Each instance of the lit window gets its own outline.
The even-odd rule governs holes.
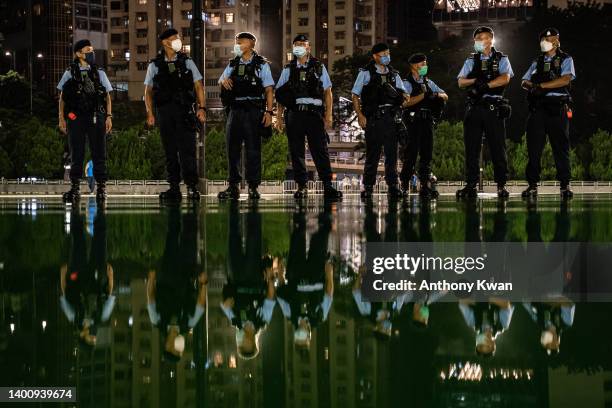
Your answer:
[[[234,21],[234,13],[226,13],[225,16],[225,22],[228,23],[233,23]]]

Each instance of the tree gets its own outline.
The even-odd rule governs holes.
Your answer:
[[[596,180],[605,180],[612,181],[612,137],[611,133],[600,129],[598,129],[596,133],[591,137],[590,142],[592,154],[592,161],[589,167],[589,172],[591,177]]]

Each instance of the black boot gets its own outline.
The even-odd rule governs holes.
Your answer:
[[[569,184],[566,184],[561,186],[560,191],[561,197],[564,199],[570,199],[573,197],[573,193],[570,188]]]
[[[509,197],[509,193],[506,188],[505,185],[506,184],[498,184],[497,187],[497,192],[498,198],[500,198],[505,199]]]
[[[324,186],[324,198],[328,200],[338,200],[342,199],[343,195],[342,192],[339,191],[334,188],[331,183],[325,183]]]
[[[197,187],[198,186],[192,185],[191,186],[187,186],[187,198],[191,200],[198,201],[200,200],[200,193]]]
[[[364,186],[364,190],[362,191],[361,192],[361,199],[366,200],[371,200],[373,196],[373,186]]]
[[[428,184],[422,184],[419,192],[419,196],[423,199],[428,199],[432,198],[432,191],[429,186]]]
[[[80,198],[80,180],[76,179],[73,179],[71,183],[71,189],[68,191],[64,193],[62,197],[64,202],[75,202],[79,200]]]
[[[226,199],[238,200],[240,197],[240,191],[239,187],[237,183],[230,183],[227,189],[222,191],[218,193],[218,198],[223,200]]]
[[[295,193],[294,192],[294,197],[295,199],[299,199],[306,198],[308,193],[307,185],[305,184],[300,184],[297,189]]]
[[[404,196],[403,195],[402,191],[399,189],[397,185],[390,185],[388,188],[387,194],[389,199],[400,199]]]
[[[106,200],[107,196],[106,191],[106,187],[105,182],[99,182],[98,184],[97,182],[96,201],[98,202],[102,202]]]
[[[168,190],[161,193],[159,195],[160,200],[175,201],[179,201],[183,198],[181,193],[179,184],[171,184],[169,189]]]
[[[524,198],[529,198],[536,197],[538,193],[537,190],[537,184],[529,184],[529,186],[523,192],[522,190],[521,196]]]
[[[257,200],[260,199],[260,193],[258,192],[257,187],[256,185],[249,185],[248,190],[248,195],[249,199],[253,200]]]
[[[466,184],[466,185],[463,189],[457,190],[456,195],[457,198],[476,198],[478,194],[477,192],[476,185],[472,184]]]

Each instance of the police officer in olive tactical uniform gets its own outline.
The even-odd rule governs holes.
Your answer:
[[[278,104],[279,118],[276,123],[279,130],[283,129],[282,113],[286,110],[285,119],[294,175],[298,188],[294,195],[295,198],[304,198],[307,194],[307,185],[308,177],[305,161],[305,153],[304,134],[307,138],[309,148],[320,178],[324,182],[324,198],[339,199],[343,194],[332,187],[332,171],[327,147],[328,137],[325,130],[332,128],[332,84],[324,64],[310,55],[310,46],[308,38],[301,33],[293,40],[293,60],[285,66],[276,85],[276,97]]]
[[[61,91],[59,99],[59,128],[64,133],[68,133],[71,156],[71,166],[70,171],[71,189],[63,195],[63,200],[67,202],[77,201],[80,197],[80,180],[83,175],[83,166],[85,151],[86,138],[88,138],[93,162],[93,171],[97,186],[96,199],[103,202],[106,198],[105,184],[107,180],[106,161],[106,134],[112,130],[112,115],[110,91],[112,87],[104,71],[96,66],[94,50],[89,40],[84,39],[77,42],[74,47],[75,59],[64,73],[56,88]]]
[[[391,59],[388,44],[378,43],[371,50],[372,60],[360,70],[352,90],[352,98],[353,106],[358,117],[358,123],[365,130],[366,156],[363,179],[364,189],[361,194],[362,199],[371,199],[376,178],[381,151],[384,147],[385,161],[385,179],[388,186],[388,194],[390,198],[401,198],[403,194],[398,186],[397,163],[397,153],[400,130],[403,126],[401,108],[409,99],[399,73],[389,65]]]
[[[273,111],[274,85],[269,64],[264,57],[257,54],[254,49],[256,38],[251,32],[241,32],[236,35],[234,49],[235,58],[231,60],[219,79],[221,87],[221,99],[227,113],[226,136],[226,144],[228,160],[228,177],[229,187],[217,195],[221,199],[238,199],[240,194],[239,184],[242,179],[240,172],[242,145],[244,141],[246,151],[245,176],[249,190],[249,199],[260,199],[257,189],[261,181],[261,139],[263,134],[269,134],[271,128]]]
[[[199,122],[204,123],[206,119],[205,97],[202,77],[193,60],[181,51],[182,43],[176,29],[168,29],[159,36],[163,48],[149,64],[145,80],[145,102],[147,113],[147,124],[152,127],[157,120],[166,158],[166,166],[170,188],[159,195],[161,200],[178,200],[182,198],[179,186],[181,179],[181,172],[187,188],[188,198],[199,200],[197,165],[196,160],[196,132]]]
[[[497,193],[499,198],[507,198],[509,194],[505,187],[508,175],[508,168],[505,141],[505,119],[509,118],[511,108],[507,100],[502,96],[513,74],[510,62],[508,57],[494,48],[494,34],[492,28],[483,26],[476,29],[473,35],[475,52],[465,62],[458,76],[458,84],[460,88],[467,88],[466,111],[464,121],[465,162],[466,170],[466,187],[457,191],[457,197],[477,197],[477,191],[476,187],[479,177],[479,160],[483,134],[487,141],[493,164],[494,178],[497,185]]]
[[[570,152],[569,125],[572,112],[569,106],[571,104],[570,87],[571,81],[575,79],[575,72],[573,58],[560,49],[559,32],[556,28],[547,28],[539,34],[541,53],[531,65],[523,77],[522,87],[528,92],[529,112],[526,135],[527,133],[528,163],[526,169],[526,176],[529,186],[522,194],[523,197],[533,197],[537,195],[537,184],[540,180],[541,156],[548,136],[552,149],[557,171],[557,178],[560,183],[560,192],[563,198],[570,198],[574,195],[570,189],[571,170],[570,165]]]
[[[418,176],[421,181],[420,196],[426,198],[436,198],[438,194],[432,182],[431,171],[431,164],[433,149],[433,130],[435,122],[439,119],[448,97],[444,90],[439,87],[427,76],[428,68],[426,55],[421,53],[411,55],[408,61],[410,65],[410,72],[404,82],[405,88],[410,97],[403,115],[404,121],[407,128],[407,139],[406,144],[402,150],[402,169],[400,175],[403,195],[407,195],[410,187],[410,180],[415,169],[417,154],[419,155],[419,165],[417,171]]]

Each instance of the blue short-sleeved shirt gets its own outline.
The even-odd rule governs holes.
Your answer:
[[[575,73],[575,69],[574,65],[573,58],[568,56],[568,57],[564,59],[561,65],[561,76],[571,75],[571,80],[574,80],[576,76]],[[534,61],[521,79],[529,81],[536,72],[537,70],[537,61]],[[548,96],[561,96],[566,95],[566,93],[550,92],[545,95]],[[553,58],[546,55],[545,54],[544,61],[549,63]]]
[[[428,83],[431,90],[435,93],[445,93],[445,91],[438,86],[434,81],[428,78]],[[411,94],[413,89],[411,84],[409,80],[404,80],[403,82],[405,89],[408,94]],[[423,83],[423,79],[420,75],[419,77],[415,79],[417,83],[421,84]]]
[[[106,74],[103,70],[99,69],[98,71],[101,84],[103,85],[107,92],[111,92],[113,89],[111,84]],[[57,86],[57,90],[63,91],[63,88],[68,80],[72,78],[71,70],[66,70],[60,80]],[[80,66],[80,71],[86,71],[91,69],[90,65],[85,67]]]
[[[508,74],[512,78],[514,75],[508,56],[503,56],[499,62],[499,70],[500,74]],[[469,75],[473,68],[474,64],[473,58],[471,56],[466,59],[462,68],[457,77],[458,79],[465,78]],[[489,60],[492,54],[487,56],[481,53],[480,56],[482,60]],[[497,97],[501,98],[501,95],[494,95],[485,93],[484,96],[491,97]]]
[[[324,90],[326,90],[332,87],[332,83],[325,65],[322,65],[322,73],[319,79],[322,85]],[[276,85],[276,90],[285,84],[286,84],[289,79],[290,75],[290,68],[285,67],[282,71],[279,79]],[[321,106],[323,102],[319,99],[307,98],[297,98],[296,101],[297,104],[310,104],[318,106]],[[304,64],[300,64],[298,60],[297,65],[298,68],[307,67],[308,61]]]
[[[147,86],[153,86],[153,79],[157,74],[159,70],[155,63],[151,62],[148,66],[146,75],[144,83]],[[192,73],[193,78],[194,82],[202,80],[202,76],[197,67],[191,58],[188,58],[185,63],[187,69],[189,69]],[[175,55],[171,61],[176,61],[177,56]],[[164,61],[169,61],[166,56]]]
[[[352,89],[352,93],[358,96],[360,96],[364,86],[368,84],[371,78],[369,70],[360,70]],[[395,87],[399,90],[406,92],[403,81],[398,73],[395,77]],[[384,69],[381,69],[380,66],[376,65],[376,72],[383,74],[388,72],[388,68],[384,66]]]
[[[271,70],[269,64],[266,62],[261,65],[261,69],[255,74],[262,80],[262,84],[263,88],[272,87],[275,85],[274,81],[272,77]],[[224,80],[230,77],[232,72],[233,68],[228,64],[220,77],[218,82],[220,83]],[[239,64],[244,65],[248,64],[252,61],[252,57],[247,60],[240,59]],[[261,99],[256,97],[236,97],[235,100]]]

